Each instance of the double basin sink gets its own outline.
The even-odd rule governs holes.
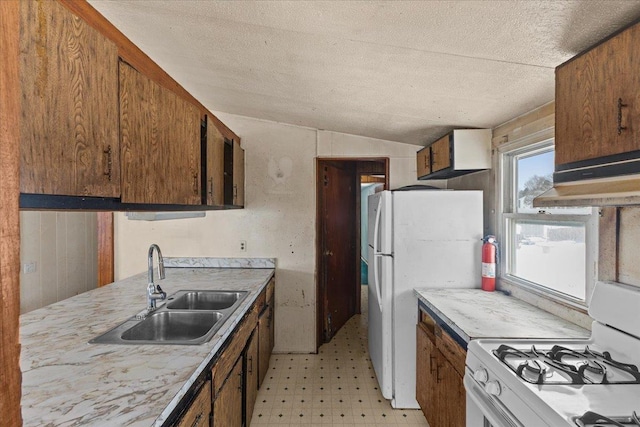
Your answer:
[[[249,291],[202,291],[182,290],[168,297],[166,304],[143,316],[135,316],[103,334],[88,342],[94,344],[171,344],[190,345],[201,344],[210,340],[217,331],[238,307],[247,295]]]

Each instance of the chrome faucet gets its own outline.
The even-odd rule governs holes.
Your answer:
[[[157,244],[152,244],[149,249],[148,256],[148,269],[147,306],[147,311],[152,311],[156,309],[156,300],[164,300],[166,297],[166,293],[162,290],[160,286],[154,283],[153,270],[153,256],[154,248],[157,252],[158,260],[158,271],[159,279],[165,279],[164,263],[161,251]]]

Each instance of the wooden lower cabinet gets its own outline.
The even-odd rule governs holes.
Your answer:
[[[436,352],[435,345],[423,324],[417,324],[417,345],[416,370],[417,374],[416,387],[416,398],[428,421],[431,427],[437,424],[436,416],[439,414],[436,411],[437,402],[434,384],[436,383],[435,375],[436,361]]]
[[[213,403],[213,426],[230,427],[242,427],[243,384],[243,367],[242,358],[239,358],[233,368],[228,378],[218,392]]]
[[[205,384],[198,393],[191,405],[182,418],[175,427],[210,427],[211,405],[211,381],[207,380]]]
[[[455,343],[456,342],[429,318],[429,328],[421,321],[417,326],[416,383],[416,397],[430,427],[464,427],[466,422],[466,396],[463,382],[465,350]],[[422,312],[421,318],[427,315]]]
[[[245,397],[245,408],[246,420],[245,425],[249,426],[251,421],[255,402],[257,397],[258,387],[258,341],[259,332],[257,327],[249,340],[245,354]]]
[[[261,386],[267,373],[269,366],[270,352],[271,354],[270,345],[270,334],[269,325],[270,307],[268,306],[261,314],[258,321],[259,327],[259,385]]]

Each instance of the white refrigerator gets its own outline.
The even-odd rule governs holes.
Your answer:
[[[418,190],[414,191],[385,191],[369,196],[368,253],[369,268],[368,311],[368,342],[371,359],[383,396],[390,400],[393,408],[419,408],[415,395],[416,377],[416,345],[417,301],[413,293],[413,288],[479,288],[481,280],[481,252],[483,228],[483,200],[482,191]]]

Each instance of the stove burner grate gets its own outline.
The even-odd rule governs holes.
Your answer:
[[[557,345],[553,346],[551,350],[545,352],[537,350],[533,345],[530,350],[522,350],[503,344],[493,351],[494,355],[516,373],[519,378],[532,384],[561,384],[566,383],[578,385],[591,384],[640,384],[640,373],[635,365],[619,362],[613,359],[609,352],[598,353],[587,346],[582,352]],[[608,376],[607,366],[625,373],[634,379],[611,381]],[[552,375],[550,370],[554,370],[569,380],[549,379]],[[509,363],[507,359],[513,358],[524,360],[518,364]],[[577,365],[566,362],[581,362]]]
[[[587,411],[580,417],[576,417],[574,420],[576,425],[580,427],[589,427],[587,426],[597,427],[616,426],[614,427],[636,426],[640,426],[640,418],[635,411],[630,416],[624,417],[607,417],[591,411]]]

